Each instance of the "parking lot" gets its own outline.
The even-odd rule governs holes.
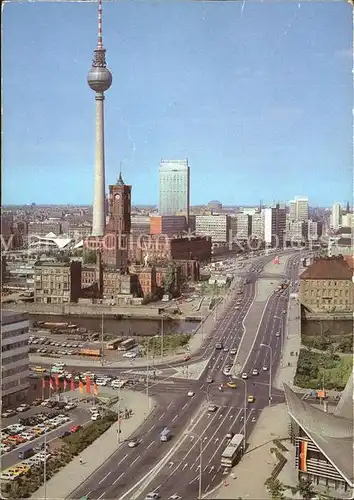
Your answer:
[[[47,400],[41,405],[30,408],[28,411],[10,418],[2,418],[1,441],[1,461],[3,470],[16,464],[20,460],[19,453],[29,449],[38,450],[43,446],[45,437],[48,443],[52,440],[62,435],[75,425],[82,425],[90,419],[89,413],[85,410],[81,408],[77,408],[75,404],[71,404],[63,401],[59,402],[51,400],[49,404]],[[46,438],[44,435],[46,431]]]

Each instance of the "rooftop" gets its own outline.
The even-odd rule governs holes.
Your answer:
[[[344,280],[352,280],[353,273],[350,268],[347,262],[343,258],[339,258],[322,258],[317,260],[301,274],[300,279],[321,279]]]
[[[353,454],[353,414],[348,418],[343,415],[343,410],[339,409],[337,414],[327,413],[313,406],[309,403],[300,399],[298,395],[293,392],[287,384],[283,384],[289,414],[294,421],[302,428],[313,442],[321,451],[347,482],[353,487],[354,483]],[[338,406],[347,407],[352,401],[352,394],[350,390],[346,388],[342,394],[342,398]],[[347,384],[348,387],[352,382],[352,375]]]

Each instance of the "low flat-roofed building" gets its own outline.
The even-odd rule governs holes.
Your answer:
[[[1,316],[1,356],[2,366],[1,389],[2,404],[3,408],[13,407],[17,406],[26,399],[29,386],[29,319],[27,313],[19,313],[8,310],[3,310]]]
[[[334,413],[327,413],[302,399],[285,384],[283,384],[288,411],[290,418],[290,435],[292,442],[295,446],[295,465],[299,478],[310,479],[316,491],[329,494],[331,498],[353,499],[354,495],[353,433],[353,373],[350,378]]]

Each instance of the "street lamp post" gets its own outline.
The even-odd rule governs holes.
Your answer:
[[[202,460],[203,444],[201,437],[200,436],[200,453],[199,472],[199,490],[198,499],[201,500],[202,496]]]
[[[105,365],[104,364],[104,317],[102,312],[101,321],[101,366]]]
[[[243,382],[244,384],[244,421],[243,425],[244,439],[244,449],[245,451],[246,443],[246,429],[247,411],[247,381],[239,377],[237,379]]]
[[[153,336],[155,337],[150,337],[147,342],[147,364],[146,369],[147,367],[146,378],[146,395],[148,399],[148,408],[150,409],[149,387],[149,347],[150,341],[151,341],[157,337],[159,336],[157,335]]]
[[[280,351],[281,359],[281,367],[283,367],[283,359],[284,341],[284,323],[286,312],[284,309],[281,314],[281,316],[276,316],[273,318],[280,320],[280,325],[281,343],[281,347]]]
[[[44,500],[47,500],[47,427],[45,427],[44,438],[44,462],[43,466],[44,484]]]
[[[161,322],[161,361],[163,361],[164,351],[164,318],[162,315]]]
[[[120,438],[121,430],[121,422],[120,417],[121,403],[120,390],[121,388],[120,381],[119,379],[118,392],[118,396],[117,415],[117,445],[119,445],[121,440]]]
[[[271,406],[272,396],[272,373],[273,355],[273,350],[271,346],[267,344],[261,343],[260,345],[269,349],[270,353],[270,360],[269,379],[269,406]]]

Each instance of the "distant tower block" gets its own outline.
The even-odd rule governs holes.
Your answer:
[[[95,146],[96,154],[95,160],[94,187],[93,214],[92,236],[103,236],[105,229],[105,165],[104,142],[104,92],[108,90],[112,83],[112,73],[106,68],[105,49],[103,48],[102,35],[102,0],[98,0],[98,35],[97,46],[94,52],[92,67],[88,73],[87,82],[91,89],[96,92],[95,101],[96,99],[96,142]]]

